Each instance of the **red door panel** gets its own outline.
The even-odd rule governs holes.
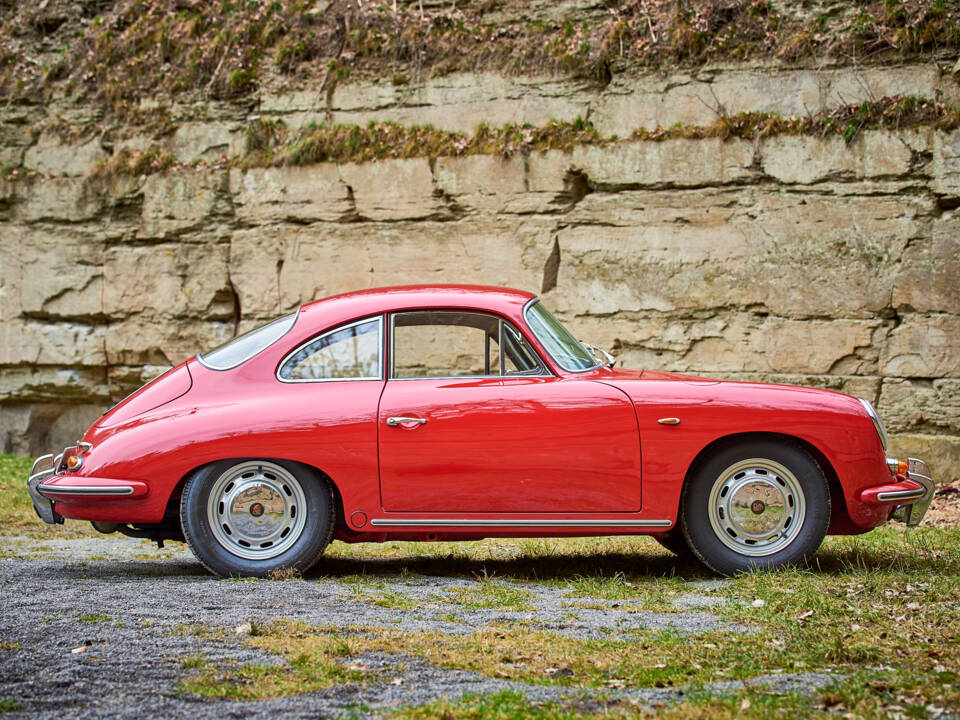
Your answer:
[[[640,452],[635,410],[622,391],[602,383],[555,378],[523,378],[431,379],[389,380],[380,401],[378,426],[382,507],[388,512],[506,512],[582,513],[635,512],[640,510]],[[387,425],[391,418],[419,418],[427,422]]]

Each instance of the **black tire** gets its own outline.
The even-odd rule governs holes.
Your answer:
[[[222,577],[235,576],[265,577],[280,570],[306,571],[318,560],[331,540],[334,527],[335,502],[332,490],[325,478],[311,468],[293,462],[259,459],[236,459],[213,463],[200,468],[189,477],[183,489],[180,512],[184,536],[197,559],[211,572]]]
[[[652,536],[655,541],[664,548],[681,559],[691,559],[695,557],[692,552],[681,530],[677,529],[665,534]]]
[[[711,569],[722,575],[731,575],[754,569],[770,569],[788,565],[806,563],[819,547],[825,537],[831,514],[830,493],[825,475],[816,460],[804,449],[796,444],[765,439],[741,443],[719,450],[699,466],[684,487],[681,500],[681,529],[694,555]]]

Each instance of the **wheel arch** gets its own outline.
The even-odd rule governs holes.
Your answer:
[[[315,465],[298,460],[280,457],[225,457],[219,459],[200,463],[183,474],[174,487],[167,501],[165,517],[169,516],[172,511],[175,517],[179,517],[179,510],[183,489],[189,477],[202,468],[214,463],[225,462],[241,462],[259,459],[271,462],[287,463],[303,467],[315,473],[323,480],[327,482],[333,494],[335,506],[334,511],[335,515],[334,520],[336,526],[343,526],[345,521],[341,491],[331,476]]]
[[[820,467],[826,478],[830,494],[831,510],[831,518],[828,533],[834,533],[850,524],[842,487],[835,469],[832,464],[819,448],[804,439],[784,433],[766,432],[747,432],[727,435],[716,439],[700,450],[687,469],[678,499],[678,505],[684,489],[705,462],[715,453],[734,445],[752,441],[764,440],[791,443],[802,448],[811,455]]]

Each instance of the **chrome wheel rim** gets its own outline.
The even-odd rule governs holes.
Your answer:
[[[233,555],[249,560],[264,560],[279,556],[291,547],[301,536],[306,522],[306,500],[302,487],[294,475],[281,466],[269,462],[254,461],[232,466],[214,481],[207,503],[207,518],[217,542]]]
[[[709,512],[711,525],[718,539],[729,548],[742,555],[758,557],[774,554],[786,548],[799,534],[805,518],[805,500],[802,488],[795,475],[786,467],[769,459],[752,458],[734,464],[722,472],[714,484],[709,499]]]

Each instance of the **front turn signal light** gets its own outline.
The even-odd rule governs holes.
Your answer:
[[[67,468],[71,471],[75,471],[79,470],[82,466],[83,460],[82,456],[78,455],[71,455],[67,457],[66,462]]]
[[[893,474],[907,474],[909,467],[908,461],[895,459],[896,458],[886,458],[886,462],[889,469]]]

